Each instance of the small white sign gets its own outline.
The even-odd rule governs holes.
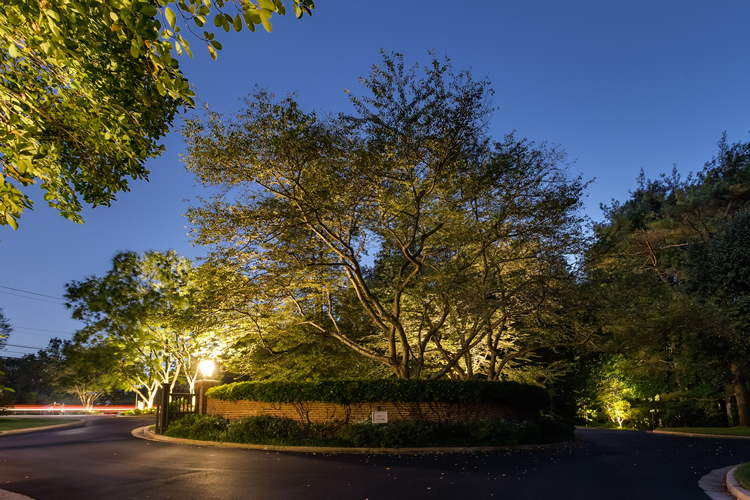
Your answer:
[[[375,411],[373,412],[372,413],[372,423],[375,424],[387,423],[388,421],[387,411]]]

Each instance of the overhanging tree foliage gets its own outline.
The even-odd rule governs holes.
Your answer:
[[[420,76],[416,68],[405,71],[401,55],[384,55],[383,66],[374,66],[369,78],[361,80],[371,95],[352,98],[357,115],[322,116],[302,111],[292,96],[280,100],[260,89],[246,100],[247,108],[230,121],[208,111],[205,121],[189,120],[183,130],[188,146],[187,166],[204,184],[224,187],[220,195],[189,211],[197,243],[212,245],[211,265],[241,273],[256,293],[243,308],[257,320],[266,345],[293,328],[309,336],[334,338],[358,354],[389,368],[399,377],[484,376],[496,380],[511,361],[525,361],[535,350],[583,342],[589,333],[568,322],[554,321],[571,278],[568,256],[576,253],[581,240],[580,199],[586,184],[568,176],[562,151],[509,136],[494,143],[486,132],[490,114],[488,81],[475,81],[469,72],[454,73],[449,63],[433,59]]]
[[[204,26],[213,15],[213,26],[236,31],[262,24],[269,32],[271,15],[286,13],[282,0],[235,1],[165,0],[9,0],[0,5],[0,224],[17,228],[17,219],[32,203],[25,188],[37,182],[46,193],[44,199],[64,217],[80,223],[81,201],[95,206],[111,204],[118,192],[128,190],[128,179],[147,178],[146,160],[160,155],[164,148],[157,141],[167,133],[179,106],[193,106],[192,92],[174,57],[184,52],[191,55],[189,40],[182,37],[181,29],[201,28],[202,35],[192,37],[206,45],[213,59],[221,45]],[[297,17],[311,13],[312,0],[294,0],[293,8]]]

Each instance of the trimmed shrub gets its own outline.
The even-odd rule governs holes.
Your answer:
[[[205,415],[193,414],[189,414],[169,423],[169,426],[164,433],[165,436],[209,441],[226,441],[225,436],[228,425],[228,422],[222,418]]]
[[[327,446],[389,448],[420,447],[457,447],[500,446],[554,442],[573,439],[573,425],[547,418],[531,422],[516,422],[504,420],[476,421],[454,424],[443,424],[434,422],[400,421],[384,424],[373,424],[368,421],[356,422],[336,427],[328,424],[324,429],[307,425],[300,426],[296,421],[263,415],[248,418],[230,423],[223,419],[204,415],[189,415],[172,423],[166,432],[167,436],[211,441],[292,446]]]
[[[341,404],[376,402],[395,402],[496,403],[511,405],[520,409],[537,411],[548,408],[550,403],[549,395],[543,388],[514,382],[460,381],[450,380],[364,380],[312,382],[306,383],[280,382],[241,382],[215,387],[208,391],[209,397],[226,401],[237,401],[244,400],[274,403],[286,403],[308,401]]]
[[[226,427],[225,440],[229,442],[242,443],[258,443],[278,439],[291,439],[299,437],[301,429],[296,421],[289,419],[277,418],[266,415],[260,415],[258,416],[248,417],[232,423]]]

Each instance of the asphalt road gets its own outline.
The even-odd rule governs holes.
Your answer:
[[[549,448],[529,448],[486,453],[401,455],[343,455],[284,453],[178,445],[141,440],[130,436],[131,429],[150,423],[150,419],[105,417],[88,417],[86,427],[46,431],[0,437],[0,488],[41,500],[84,499],[316,499],[324,500],[447,499],[628,499],[633,500],[656,499],[708,499],[697,484],[700,477],[712,470],[750,460],[750,440],[691,438],[632,431],[578,430],[576,442]]]

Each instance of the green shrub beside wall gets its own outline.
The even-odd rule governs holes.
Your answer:
[[[312,383],[268,382],[240,382],[216,387],[209,390],[207,394],[211,398],[226,401],[238,401],[245,400],[271,403],[316,402],[343,404],[378,402],[395,402],[491,403],[505,404],[526,410],[546,410],[550,403],[549,395],[543,388],[512,382],[462,381],[448,380],[417,380],[369,380],[331,381]]]
[[[574,427],[569,424],[544,417],[532,422],[519,422],[503,420],[475,421],[453,424],[443,424],[435,422],[402,421],[385,424],[373,424],[367,421],[342,425],[302,424],[293,420],[272,417],[265,415],[250,417],[237,421],[229,422],[221,418],[204,415],[188,415],[170,424],[166,436],[211,441],[286,446],[294,446],[390,448],[419,447],[465,447],[500,446],[557,442],[572,439]]]

